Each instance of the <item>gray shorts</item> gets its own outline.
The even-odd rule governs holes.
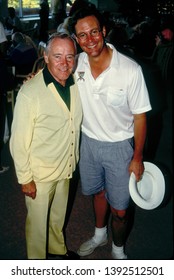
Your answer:
[[[79,164],[82,190],[83,195],[92,195],[104,190],[106,191],[106,198],[109,204],[114,208],[118,210],[122,210],[127,208],[129,204],[130,199],[129,188],[128,189],[129,180],[130,174],[129,176],[128,168],[133,155],[133,138],[118,142],[103,142],[90,138],[83,134],[82,134],[80,150],[80,160]]]

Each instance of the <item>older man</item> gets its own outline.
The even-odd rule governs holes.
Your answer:
[[[65,218],[69,188],[69,181],[75,168],[79,157],[78,153],[79,141],[80,127],[82,116],[81,104],[76,83],[74,81],[73,75],[71,74],[74,66],[76,51],[76,47],[75,43],[71,37],[67,35],[54,34],[49,40],[44,55],[46,67],[41,71],[32,79],[25,83],[18,94],[14,112],[14,117],[12,125],[12,133],[10,141],[10,148],[12,156],[14,160],[18,181],[22,186],[22,190],[25,195],[27,209],[26,230],[27,252],[29,259],[45,259],[48,251],[48,257],[58,257],[61,259],[74,259],[78,258],[77,254],[67,250],[65,243],[63,232],[63,227]]]

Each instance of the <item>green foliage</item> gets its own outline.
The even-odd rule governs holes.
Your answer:
[[[25,8],[38,8],[39,6],[39,2],[41,1],[37,0],[23,0],[22,3],[22,7]],[[20,4],[20,1],[18,0],[8,0],[8,6],[10,7],[14,7],[15,9],[19,8]]]

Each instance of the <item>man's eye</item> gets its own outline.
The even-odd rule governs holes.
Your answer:
[[[86,37],[85,33],[83,33],[78,36],[83,39],[84,38]]]
[[[74,60],[74,56],[70,55],[72,56],[68,56],[66,57],[68,61],[70,61]]]
[[[60,61],[61,57],[60,55],[56,55],[55,57],[58,61],[59,59]]]

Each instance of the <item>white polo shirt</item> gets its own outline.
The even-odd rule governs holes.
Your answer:
[[[101,141],[117,142],[133,137],[134,133],[134,121],[133,114],[139,114],[151,110],[151,107],[148,93],[141,68],[136,62],[120,53],[110,44],[108,44],[113,50],[113,56],[109,67],[95,79],[93,77],[90,70],[87,54],[83,52],[79,54],[78,63],[75,73],[80,94],[83,110],[83,116],[82,131],[89,137]]]

